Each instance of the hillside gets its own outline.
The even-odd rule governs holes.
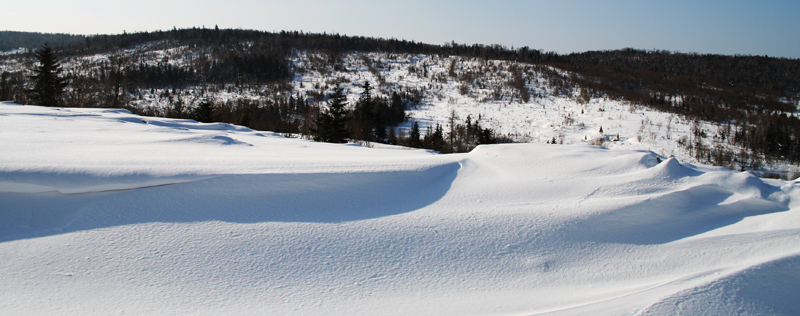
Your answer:
[[[351,144],[319,143],[227,124],[138,116],[121,109],[50,108],[0,103],[0,202],[0,310],[12,315],[107,315],[111,314],[362,315],[673,315],[797,315],[800,289],[798,182],[761,179],[750,174],[663,158],[648,150],[610,149],[589,145],[505,144],[479,146],[468,153],[442,155],[423,150],[377,144],[372,148]]]
[[[800,160],[800,121],[796,117],[800,93],[800,61],[762,56],[728,56],[687,54],[658,51],[623,50],[562,55],[526,48],[511,49],[500,46],[447,44],[439,46],[406,41],[295,32],[274,33],[242,30],[191,29],[89,37],[82,43],[59,51],[71,82],[62,100],[65,106],[125,108],[142,115],[226,122],[279,133],[314,138],[319,116],[326,109],[328,98],[337,85],[346,93],[350,119],[347,126],[351,138],[361,142],[398,144],[447,152],[465,152],[482,143],[515,142],[568,144],[577,143],[647,150],[682,161],[714,164],[736,170],[748,170],[758,175],[796,179]],[[35,62],[29,55],[10,55],[0,58],[4,73],[3,95],[21,104],[29,103],[25,90],[27,72]],[[365,82],[372,87],[368,102],[362,102]],[[415,122],[420,127],[419,137],[411,131]]]

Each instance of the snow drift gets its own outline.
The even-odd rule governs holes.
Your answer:
[[[714,314],[795,315],[800,294],[800,217],[797,182],[762,179],[716,167],[686,164],[645,151],[610,150],[597,147],[519,144],[480,146],[469,154],[437,155],[423,150],[315,143],[224,124],[140,117],[116,109],[56,109],[0,103],[0,244],[0,310],[13,315],[203,314],[448,315],[617,315]]]

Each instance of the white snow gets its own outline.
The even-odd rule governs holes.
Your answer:
[[[442,155],[396,147],[367,148],[351,144],[323,144],[230,125],[137,116],[121,110],[47,108],[1,103],[0,114],[0,313],[11,315],[523,315],[800,315],[800,184],[795,181],[767,180],[717,167],[689,164],[648,151],[575,145],[514,144],[481,146],[466,154]]]

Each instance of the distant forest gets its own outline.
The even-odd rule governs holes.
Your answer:
[[[36,49],[42,46],[43,43],[49,43],[50,46],[56,48],[61,48],[72,45],[82,43],[86,38],[86,36],[82,35],[43,33],[8,31],[0,31],[0,52],[9,51],[21,48],[32,50]]]
[[[322,61],[335,69],[341,66],[341,55],[350,52],[378,52],[438,55],[512,61],[540,66],[550,81],[563,91],[580,91],[579,100],[600,97],[625,101],[680,115],[692,120],[702,120],[728,127],[729,135],[717,135],[747,149],[751,153],[734,153],[740,155],[758,155],[765,158],[800,163],[800,120],[795,116],[800,95],[800,60],[759,56],[732,56],[629,49],[576,53],[565,55],[523,47],[514,49],[498,45],[466,45],[454,43],[434,45],[404,40],[282,31],[278,33],[238,29],[192,28],[113,35],[82,36],[12,32],[0,32],[0,50],[36,46],[48,41],[60,58],[67,59],[103,53],[113,54],[120,49],[153,43],[163,43],[165,49],[181,46],[204,49],[211,53],[198,56],[186,64],[176,65],[167,61],[155,64],[112,56],[110,62],[77,78],[70,78],[73,91],[94,91],[64,104],[76,106],[126,106],[124,91],[160,88],[180,89],[203,84],[234,85],[272,84],[280,91],[282,83],[292,79],[293,71],[288,55],[297,51],[322,52],[327,58]],[[297,95],[270,104],[238,105],[210,104],[217,118],[240,124],[245,116],[247,125],[272,128],[279,132],[311,132],[320,109],[308,109],[308,102]],[[22,73],[3,73],[2,98],[25,102],[25,78]],[[395,91],[394,100],[376,100],[376,108],[391,109],[393,104],[411,104],[415,99],[414,91]],[[698,143],[695,151],[707,161],[723,161],[731,157],[711,157],[719,153]],[[371,136],[355,129],[350,136],[385,142],[386,129]],[[361,125],[383,122],[397,123],[398,119],[387,120],[385,113]],[[253,108],[253,113],[232,113],[244,108]],[[152,115],[181,116],[174,113],[143,113]],[[257,117],[274,123],[258,123]],[[499,141],[485,136],[482,141]],[[18,58],[12,54],[0,58]],[[474,135],[487,134],[479,130]],[[396,108],[384,112],[395,113]],[[525,81],[518,84],[524,89]]]

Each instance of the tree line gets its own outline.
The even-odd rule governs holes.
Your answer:
[[[83,35],[78,35],[58,33],[18,32],[20,31],[0,31],[0,52],[13,50],[21,48],[32,50],[38,49],[43,43],[47,42],[53,47],[58,48],[65,47],[80,43],[86,40],[87,37]]]

